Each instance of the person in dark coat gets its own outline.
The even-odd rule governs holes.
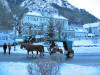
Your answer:
[[[10,56],[11,47],[11,44],[9,42],[8,45],[8,52]]]
[[[6,54],[6,52],[7,46],[5,42],[3,46],[4,54]]]

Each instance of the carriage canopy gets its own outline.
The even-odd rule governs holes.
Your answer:
[[[50,38],[51,39],[47,39],[47,41],[52,41],[52,42],[56,41],[59,42],[63,42],[63,45],[65,50],[72,49],[72,47],[73,41],[71,40],[60,39]]]

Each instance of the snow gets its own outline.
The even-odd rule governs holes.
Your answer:
[[[79,46],[83,45],[81,46],[86,45],[91,45],[92,43],[92,41],[90,40],[79,40],[81,41],[77,40],[73,42],[74,47],[75,46],[78,46],[81,45]]]
[[[14,46],[11,47],[11,53],[18,53],[23,54],[27,54],[27,50],[23,48],[22,50],[20,47],[20,45],[16,45],[18,46],[15,46],[15,50],[14,51]],[[43,43],[34,43],[34,45],[43,45],[45,43],[41,42]],[[46,53],[47,51],[48,53],[47,47],[46,45],[44,48]],[[0,47],[0,52],[4,53],[3,52],[3,48],[1,47]],[[7,51],[8,53],[8,48]],[[36,53],[35,51],[34,53]]]
[[[99,69],[100,67],[99,68],[91,66],[82,66],[78,65],[70,64],[63,63],[60,67],[60,69],[61,75],[99,75],[100,73]],[[28,65],[29,64],[31,63],[26,63],[18,62],[17,63],[13,62],[0,62],[0,75],[28,75],[27,67]]]
[[[64,75],[99,75],[100,74],[99,69],[95,68],[97,67],[87,66],[83,66],[71,64],[66,64],[66,63],[62,65],[61,70],[61,74]]]
[[[0,34],[0,45],[3,45],[4,43],[8,44],[9,43],[13,44],[14,40],[12,38],[9,34],[1,33]]]
[[[95,34],[89,33],[88,32],[88,36],[95,36]]]
[[[94,41],[88,40],[77,40],[73,42],[73,49],[75,53],[96,53],[100,52],[100,42],[96,43],[92,42]],[[14,48],[12,45],[11,52],[12,53],[20,53],[25,54],[28,52],[24,49],[20,49],[20,45],[18,45],[17,44],[16,49],[14,52]],[[48,52],[48,48],[49,46],[44,44],[44,42],[39,42],[41,43],[34,43],[34,45],[44,45],[45,52]],[[56,42],[56,44],[59,44],[59,48],[63,50],[64,53],[63,43],[61,42]],[[0,48],[0,52],[3,52],[3,48],[1,46]],[[94,51],[94,49],[95,49],[95,50]],[[8,50],[7,49],[7,51],[8,51]]]
[[[43,38],[45,36],[43,35],[36,35],[35,38]]]
[[[16,42],[23,42],[25,40],[21,39],[16,39]]]
[[[68,19],[62,16],[57,14],[53,14],[53,18],[60,19]]]
[[[20,49],[20,45],[16,46],[15,47],[16,50],[14,52],[14,46],[11,47],[11,53],[17,53],[26,54],[28,52],[24,49]],[[0,48],[0,52],[3,52],[3,48],[1,46]],[[7,50],[8,52],[8,49]]]
[[[78,53],[83,53],[87,54],[91,53],[89,54],[94,53],[100,53],[100,47],[73,47],[74,52],[80,54]]]
[[[53,3],[55,3],[60,6],[62,6],[62,1],[60,0],[53,0]]]
[[[23,63],[17,62],[18,63],[10,62],[0,62],[0,75],[28,75],[27,68],[28,63],[27,65],[27,63]]]
[[[86,32],[86,30],[84,29],[75,29],[75,32]]]
[[[39,12],[35,12],[31,11],[33,12],[28,12],[27,15],[33,15],[38,16],[42,16]]]
[[[94,27],[98,27],[100,24],[100,22],[96,22],[94,23],[84,24],[83,27],[85,28]]]
[[[98,40],[96,40],[92,41],[94,40],[76,40],[73,42],[73,46],[100,46],[100,41],[99,43]],[[95,43],[96,41],[97,41],[97,43]]]
[[[100,70],[99,72],[100,66],[84,66],[72,64],[62,63],[62,66],[61,64],[60,69],[61,75],[100,75]],[[0,60],[0,75],[28,75],[27,67],[29,63],[25,62],[27,63],[23,62],[1,62]],[[78,53],[98,53],[99,52],[100,54],[100,47],[73,47],[73,51],[74,49],[75,54]],[[20,45],[18,45],[17,44],[16,49],[14,52],[14,47],[12,47],[11,52],[12,53],[19,53],[26,54],[27,53],[25,49],[20,49]],[[78,42],[78,40],[74,42],[74,45],[81,45],[79,44],[84,45],[84,43],[88,45],[91,45],[89,44],[94,43],[90,40],[79,40]],[[62,47],[62,43],[61,42],[57,43],[59,42],[56,43],[59,44],[60,48],[64,49]],[[0,47],[0,51],[2,54],[3,50],[2,47]],[[33,43],[35,44],[39,44],[44,45],[43,41],[42,43]],[[45,47],[46,52],[47,50],[47,48]]]

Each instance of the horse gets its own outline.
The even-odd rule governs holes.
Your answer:
[[[27,50],[27,51],[28,56],[30,51],[34,52],[32,51],[37,51],[37,55],[39,50],[40,54],[40,56],[43,55],[44,50],[44,46],[42,45],[34,45],[26,43],[22,43],[20,47],[21,49],[24,48]]]
[[[37,40],[36,38],[37,42],[41,42],[45,40],[42,38],[37,38]]]

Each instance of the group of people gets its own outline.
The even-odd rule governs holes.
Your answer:
[[[50,49],[50,56],[53,52],[54,53],[58,52],[63,53],[63,50],[58,48],[60,47],[59,46],[53,42],[51,42]],[[72,49],[68,49],[67,45],[66,45],[64,41],[64,50],[65,48],[64,52],[64,56],[65,54],[67,58],[72,58],[74,55],[74,51]]]
[[[58,48],[60,47],[59,46],[53,42],[51,42],[50,49],[50,56],[53,52],[54,53],[58,52],[63,53],[63,50]]]
[[[8,48],[8,54],[10,55],[11,48],[11,44],[9,43],[8,42],[8,46],[5,42],[3,46],[4,54],[6,54],[7,46]]]

